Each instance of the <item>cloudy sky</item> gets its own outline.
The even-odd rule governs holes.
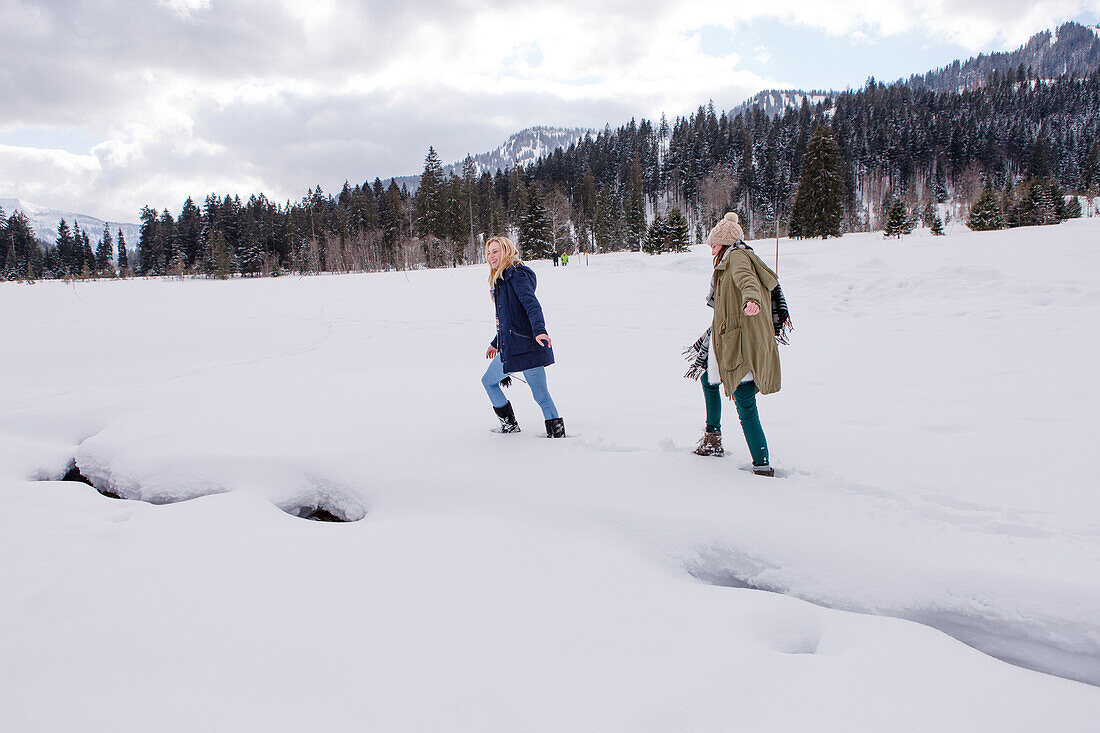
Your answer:
[[[11,197],[115,220],[134,221],[142,204],[178,210],[186,195],[264,192],[276,200],[298,199],[314,184],[334,193],[345,181],[418,173],[428,146],[434,145],[445,162],[494,148],[513,132],[535,124],[602,128],[635,118],[684,115],[711,98],[719,108],[730,108],[764,87],[839,88],[860,86],[869,75],[886,81],[984,52],[1016,47],[1035,32],[1071,19],[1095,25],[1100,17],[1100,0],[774,0],[750,3],[715,0],[559,0],[552,2],[497,0],[133,0],[0,0],[0,198]]]

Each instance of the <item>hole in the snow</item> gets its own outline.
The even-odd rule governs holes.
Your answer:
[[[61,481],[80,482],[94,487],[91,481],[82,474],[74,461],[69,466]]]
[[[108,489],[98,487],[90,480],[82,474],[74,459],[69,465],[65,473],[60,480],[62,481],[83,483],[94,488],[102,495],[111,498],[118,499],[122,499],[122,497]]]
[[[343,523],[353,521],[358,521],[361,517],[351,519],[339,510],[323,506],[305,506],[291,509],[286,511],[294,516],[311,521],[337,523]]]

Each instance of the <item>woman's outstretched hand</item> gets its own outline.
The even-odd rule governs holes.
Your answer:
[[[760,313],[760,308],[758,304],[754,302],[750,301],[745,304],[744,311],[744,316],[754,316]]]
[[[545,347],[549,347],[551,343],[550,337],[547,334],[543,333],[535,336],[535,340],[539,343]]]
[[[498,349],[490,345],[487,349],[485,359],[493,359],[496,355],[498,353]]]

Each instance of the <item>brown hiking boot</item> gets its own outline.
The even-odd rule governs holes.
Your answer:
[[[753,465],[752,470],[754,474],[761,476],[774,477],[774,469],[769,465],[765,465],[759,466]]]
[[[695,450],[693,451],[696,455],[720,457],[724,456],[724,451],[720,432],[704,432]]]

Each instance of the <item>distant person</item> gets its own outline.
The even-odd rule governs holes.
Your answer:
[[[486,352],[486,358],[492,360],[483,377],[482,382],[500,422],[500,433],[521,432],[511,404],[504,394],[500,384],[510,382],[506,375],[521,372],[544,416],[547,436],[555,438],[565,437],[564,419],[560,417],[548,391],[545,368],[555,362],[541,307],[535,295],[536,274],[521,261],[516,245],[506,236],[495,236],[486,241],[485,252],[490,271],[489,277],[490,293],[495,305],[497,332]]]
[[[569,255],[567,251],[562,253],[561,258],[562,266],[567,266],[569,262]]]
[[[752,471],[758,475],[774,477],[774,470],[770,464],[768,448],[756,405],[756,394],[770,394],[780,390],[781,380],[776,328],[773,319],[772,290],[778,286],[777,276],[743,241],[744,234],[735,213],[727,213],[710,232],[706,240],[711,250],[714,267],[707,302],[713,309],[712,327],[683,353],[694,362],[686,377],[700,379],[706,406],[706,422],[705,431],[694,452],[702,456],[722,456],[720,384],[728,397],[735,402],[742,429],[752,458]],[[785,302],[781,310],[785,316]]]
[[[559,253],[555,250],[552,254],[553,265],[556,267],[559,265]]]

